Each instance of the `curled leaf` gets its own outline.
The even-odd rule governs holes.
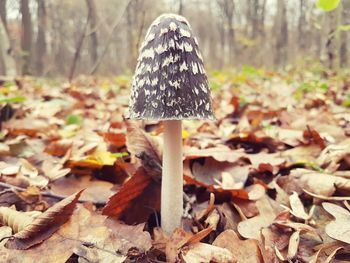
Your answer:
[[[0,221],[2,225],[8,226],[12,229],[14,233],[16,233],[22,230],[33,221],[33,218],[25,213],[17,211],[8,207],[0,207]]]
[[[33,246],[42,242],[51,236],[62,225],[68,221],[74,210],[77,202],[83,190],[82,190],[68,197],[57,203],[39,216],[30,224],[28,225],[22,230],[17,233],[6,242],[5,247],[11,249],[27,249]]]

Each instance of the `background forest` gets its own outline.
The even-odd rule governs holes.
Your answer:
[[[333,69],[350,65],[350,31],[347,30],[350,23],[350,0],[341,0],[340,7],[330,12],[325,12],[315,7],[315,1],[301,0],[249,0],[245,1],[233,0],[79,0],[72,1],[37,0],[0,0],[0,75],[13,74],[29,74],[39,76],[66,76],[70,78],[74,75],[87,74],[114,75],[134,71],[139,47],[142,42],[148,26],[155,17],[164,12],[172,12],[182,14],[188,18],[199,41],[207,69],[220,69],[235,66],[249,65],[259,67],[278,68],[308,61],[318,61]]]
[[[350,262],[350,6],[349,0],[0,0],[0,262],[27,263],[97,262],[102,263],[201,262],[240,263],[341,263]],[[204,117],[215,115],[216,120],[166,120],[127,120],[128,112],[136,115],[143,110],[163,114],[180,110],[189,114],[193,105],[206,109]],[[187,18],[192,27],[192,32],[178,16],[162,16],[156,32],[139,56],[139,51],[151,22],[161,13],[179,13]],[[197,36],[208,78],[202,68],[202,63],[192,36]],[[164,188],[168,172],[176,170],[178,177]],[[137,72],[146,78],[133,77],[138,56],[142,65]],[[135,94],[139,94],[137,103],[141,109],[135,110]],[[179,99],[165,94],[181,94]]]

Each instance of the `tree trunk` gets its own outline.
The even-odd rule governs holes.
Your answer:
[[[252,31],[251,35],[254,40],[257,36],[260,30],[259,29],[259,15],[260,11],[259,0],[253,0],[252,5],[253,5],[252,8]]]
[[[282,0],[277,0],[277,11],[275,23],[274,27],[275,29],[276,34],[275,51],[274,63],[276,67],[282,67],[286,65],[287,61],[288,39],[288,31],[287,14],[287,10],[286,6],[287,0],[286,1]]]
[[[299,3],[299,11],[298,30],[298,44],[299,48],[303,51],[307,47],[307,43],[306,28],[307,27],[306,20],[306,0],[300,0]]]
[[[5,33],[2,26],[0,24],[0,75],[6,75],[7,72],[6,67],[5,61],[6,51],[4,46],[4,42],[6,42],[2,39],[5,37]]]
[[[339,66],[338,62],[339,62],[338,58],[339,54],[338,50],[339,46],[337,42],[338,42],[338,35],[337,28],[339,24],[339,11],[340,10],[336,9],[332,11],[327,13],[327,27],[328,25],[327,37],[325,45],[326,49],[326,65],[330,70],[334,70]]]
[[[42,75],[44,72],[44,66],[46,55],[47,50],[46,41],[47,19],[47,14],[46,9],[45,0],[37,0],[38,4],[38,31],[36,47],[36,71],[38,75]]]
[[[264,0],[263,0],[260,10],[259,28],[260,32],[259,32],[262,37],[262,39],[265,35],[265,22],[266,6],[266,2],[268,1]]]
[[[5,74],[15,76],[16,74],[16,62],[14,56],[13,48],[12,47],[14,46],[10,36],[9,33],[7,21],[6,3],[7,1],[5,0],[0,0],[0,33],[2,34],[1,39],[1,47],[3,51],[2,55],[3,57],[5,70]]]
[[[86,0],[86,3],[88,8],[88,12],[90,15],[89,25],[91,33],[90,34],[90,46],[89,51],[91,59],[92,65],[93,65],[97,62],[98,56],[98,45],[97,26],[97,15],[95,1],[93,0]]]
[[[30,74],[30,64],[32,40],[32,25],[31,16],[29,8],[29,0],[21,0],[20,3],[20,9],[22,17],[22,30],[21,34],[22,64],[22,72],[21,72],[23,75],[28,74]]]
[[[349,60],[349,49],[350,35],[350,31],[343,31],[345,32],[341,32],[341,36],[340,55],[340,63],[341,67],[345,67],[350,66]],[[342,3],[342,25],[350,25],[350,0],[343,0]]]
[[[236,50],[235,45],[235,41],[234,20],[234,9],[235,7],[234,0],[217,0],[219,6],[221,10],[224,17],[225,22],[227,26],[227,40],[228,48],[229,56],[228,54],[229,61],[229,65],[233,65],[232,64],[235,58],[235,50]]]
[[[178,14],[181,15],[183,15],[184,6],[183,5],[183,0],[179,0]]]

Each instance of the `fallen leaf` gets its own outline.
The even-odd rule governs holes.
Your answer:
[[[346,191],[350,191],[350,180],[340,177],[325,173],[322,173],[310,170],[304,169],[295,169],[291,171],[290,178],[295,181],[295,185],[298,189],[299,193],[302,193],[303,189],[315,194],[319,195],[328,196],[332,196],[337,189]]]
[[[326,147],[326,143],[325,141],[315,129],[308,127],[308,129],[304,130],[303,135],[304,139],[307,140],[307,144],[316,144],[322,149],[324,149]]]
[[[118,148],[123,147],[125,146],[126,142],[126,138],[125,133],[118,133],[106,132],[101,133],[101,134],[105,140],[111,144],[112,145]]]
[[[263,261],[257,240],[241,240],[236,233],[232,230],[226,230],[217,237],[213,243],[213,245],[219,247],[228,249],[232,254],[234,261],[238,263],[258,263]]]
[[[219,147],[219,146],[211,148],[203,149],[189,148],[185,148],[184,151],[184,155],[186,160],[190,160],[195,159],[206,157],[211,157],[215,159],[216,161],[221,162],[229,162],[233,163],[237,161],[241,158],[245,158],[245,154],[244,151],[240,150],[233,150],[226,146],[223,145]]]
[[[243,189],[228,189],[216,188],[212,185],[209,185],[196,180],[190,177],[185,175],[184,178],[184,179],[188,185],[189,184],[194,185],[206,188],[208,191],[219,194],[225,194],[229,196],[229,198],[234,198],[249,199],[249,197],[248,192]]]
[[[126,229],[121,225],[121,237],[116,232],[119,228],[118,224],[115,229],[112,225],[110,230],[105,224],[106,217],[90,211],[78,204],[78,207],[74,212],[70,220],[59,228],[53,235],[43,242],[26,250],[17,250],[14,254],[14,251],[0,246],[0,253],[5,262],[21,263],[44,262],[66,263],[73,253],[78,253],[75,255],[82,255],[77,259],[84,262],[85,256],[89,260],[95,260],[95,262],[124,262],[127,257],[126,254],[117,253],[116,251],[126,253],[132,245],[141,245],[140,251],[150,242],[148,233],[145,234],[139,226],[134,227],[130,226]],[[138,242],[131,243],[129,239],[136,236],[144,237],[144,240],[140,238]],[[131,234],[128,237],[126,233]],[[144,242],[142,246],[140,242]]]
[[[8,129],[10,134],[14,136],[19,135],[23,135],[23,134],[31,137],[35,137],[40,133],[44,133],[48,131],[50,127],[49,126],[46,121],[40,120],[36,118],[33,116],[28,116],[27,118],[23,119],[13,119],[5,123],[4,128]]]
[[[288,207],[282,206],[284,207],[292,214],[299,219],[308,220],[312,217],[312,213],[307,214],[305,211],[304,205],[302,203],[297,193],[293,191],[292,195],[289,196],[290,210]],[[312,210],[309,211],[312,212]]]
[[[99,180],[94,180],[91,176],[87,175],[75,176],[74,175],[62,178],[56,180],[50,184],[51,188],[51,193],[56,194],[62,196],[68,196],[73,194],[81,189],[85,189],[81,196],[81,200],[88,201],[98,203],[104,203],[116,192],[112,190],[114,185],[110,182]]]
[[[300,241],[300,231],[297,231],[293,233],[290,238],[288,247],[287,260],[292,260],[297,254]]]
[[[104,208],[102,212],[104,215],[111,216],[118,218],[121,216],[124,211],[130,204],[134,199],[140,196],[153,179],[146,174],[145,170],[141,167],[136,172],[126,183],[124,183],[120,190],[116,194],[111,197]],[[149,212],[152,213],[152,211]]]
[[[121,249],[120,249],[122,253],[126,254],[129,250],[133,248],[138,248],[139,252],[143,253],[149,250],[152,246],[152,240],[149,232],[144,231],[145,225],[144,223],[136,225],[131,226],[110,218],[107,218],[104,223],[111,231],[111,236],[116,239],[123,240],[123,244]]]
[[[150,159],[157,163],[162,164],[162,152],[159,145],[158,141],[156,139],[139,128],[134,124],[127,122],[127,126],[126,145],[129,152],[133,155],[137,157],[142,153],[144,153],[148,155]]]
[[[197,244],[189,246],[186,250],[183,251],[181,256],[185,263],[191,263],[216,262],[225,263],[233,263],[235,262],[233,257],[230,251],[227,249],[219,247],[204,243],[197,243]]]
[[[8,226],[12,229],[14,233],[17,233],[21,231],[27,227],[25,226],[27,226],[32,223],[33,219],[33,217],[32,217],[27,214],[23,212],[15,211],[17,210],[6,207],[0,207],[0,221],[2,225]]]
[[[239,234],[245,238],[250,238],[260,240],[260,232],[262,228],[270,226],[273,222],[277,214],[277,210],[274,207],[273,200],[266,196],[256,201],[257,206],[259,211],[259,215],[240,222],[237,228]]]
[[[10,239],[7,241],[5,246],[10,249],[26,249],[40,243],[51,236],[59,227],[68,221],[74,210],[77,202],[83,190],[82,190],[77,193],[68,197],[65,199],[57,203],[35,219],[31,224],[27,225],[24,229],[17,233]]]
[[[331,203],[325,202],[322,203],[323,208],[335,218],[335,221],[333,221],[328,224],[327,225],[325,229],[326,232],[331,238],[350,244],[350,234],[349,236],[350,228],[350,212],[347,210],[337,205]]]

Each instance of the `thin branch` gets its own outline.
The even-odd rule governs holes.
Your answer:
[[[84,26],[83,31],[79,40],[78,43],[74,56],[72,65],[70,71],[68,79],[69,79],[69,82],[71,82],[74,76],[75,71],[78,59],[79,59],[82,46],[87,34],[87,31],[91,14],[90,10],[89,10],[85,25]]]
[[[118,17],[116,19],[106,41],[106,44],[100,56],[90,71],[90,73],[91,75],[95,73],[97,70],[105,55],[106,54],[110,44],[111,44],[113,35],[115,30],[119,24],[124,13],[131,0],[127,0],[126,3],[124,10],[122,10],[121,15]]]

